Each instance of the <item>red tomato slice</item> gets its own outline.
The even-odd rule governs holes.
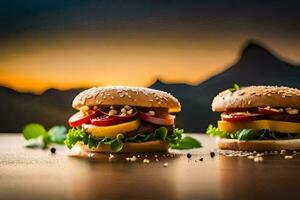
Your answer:
[[[108,126],[116,124],[121,123],[128,121],[132,119],[137,115],[137,111],[135,109],[135,112],[133,114],[124,116],[114,115],[116,116],[108,116],[108,114],[102,111],[100,111],[102,115],[96,117],[91,119],[91,123],[96,126]]]
[[[256,120],[264,118],[264,115],[262,114],[257,113],[242,112],[238,112],[234,113],[228,114],[222,112],[221,117],[223,121],[232,122],[238,122],[247,121]]]
[[[260,108],[259,106],[258,111],[258,113],[262,114],[271,115],[276,114],[280,114],[284,113],[284,110],[283,109],[279,109],[269,108],[271,109],[265,108]]]
[[[170,126],[168,125],[173,125],[174,123],[175,116],[169,114],[163,117],[158,117],[152,116],[148,114],[141,112],[139,112],[139,117],[143,120],[154,124],[161,125]]]
[[[80,112],[78,112],[74,114],[70,117],[68,121],[70,126],[73,127],[77,127],[83,124],[84,123],[91,123],[91,118],[95,116],[96,116],[97,111],[96,113],[96,111],[90,111],[88,115],[84,115]]]

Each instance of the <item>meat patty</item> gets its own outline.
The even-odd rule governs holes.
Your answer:
[[[169,134],[173,133],[174,127],[174,125],[166,126],[158,125],[150,123],[143,121],[141,121],[141,123],[140,127],[136,130],[130,132],[129,134],[131,135],[142,134],[153,133],[156,129],[160,127],[163,127],[167,128],[168,132],[168,134]]]

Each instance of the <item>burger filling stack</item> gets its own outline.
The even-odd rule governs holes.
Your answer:
[[[212,110],[221,113],[220,119],[217,124],[217,127],[209,126],[207,130],[207,133],[218,137],[217,146],[221,149],[246,150],[300,150],[300,90],[286,87],[266,86],[253,86],[240,88],[237,84],[235,87],[224,91],[218,94],[214,99],[212,103]]]
[[[148,152],[165,151],[169,148],[186,149],[200,147],[200,143],[196,140],[190,137],[182,137],[183,130],[175,128],[175,116],[170,113],[181,111],[181,106],[178,100],[170,94],[162,91],[140,87],[129,87],[118,86],[114,87],[97,87],[86,90],[77,95],[73,102],[73,108],[80,110],[69,118],[69,124],[72,128],[68,132],[65,143],[69,149],[78,144],[83,150],[101,152]]]

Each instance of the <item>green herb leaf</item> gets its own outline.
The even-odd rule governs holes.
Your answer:
[[[64,140],[66,139],[66,131],[67,131],[65,126],[55,126],[51,128],[50,128],[48,132],[49,138],[50,136],[50,141],[57,144],[64,144]]]
[[[210,124],[207,129],[206,132],[206,134],[214,136],[217,136],[223,138],[227,137],[227,133],[223,131],[218,130],[218,128],[213,126],[214,125]]]
[[[243,130],[239,130],[237,133],[237,139],[240,140],[246,140],[244,141],[253,140],[259,138],[260,134],[256,131],[252,129],[241,129]]]
[[[160,139],[164,141],[165,141],[167,136],[168,132],[167,128],[163,127],[161,127],[155,130],[155,137],[156,139]]]
[[[46,130],[43,126],[43,125],[36,123],[32,123],[27,125],[23,128],[23,135],[26,140],[35,139],[33,138],[38,138],[40,136],[45,136],[47,135],[47,131]]]
[[[123,144],[122,139],[125,137],[121,134],[118,134],[116,138],[116,139],[113,140],[110,145],[112,150],[115,152],[121,151],[123,147],[124,143]]]
[[[198,148],[202,147],[201,143],[197,140],[189,136],[187,136],[181,139],[175,144],[171,144],[171,148],[174,149],[182,149],[180,150],[187,149]]]
[[[234,83],[232,88],[227,89],[232,93],[240,89],[240,86],[238,84]]]

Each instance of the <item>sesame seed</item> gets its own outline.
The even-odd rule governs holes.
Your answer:
[[[149,162],[150,164],[150,160],[148,159],[144,159],[143,162],[144,163],[148,164]]]
[[[249,157],[248,155],[248,159],[254,159],[254,156],[250,155]]]
[[[168,163],[164,163],[163,167],[164,165],[164,167],[168,167]]]

